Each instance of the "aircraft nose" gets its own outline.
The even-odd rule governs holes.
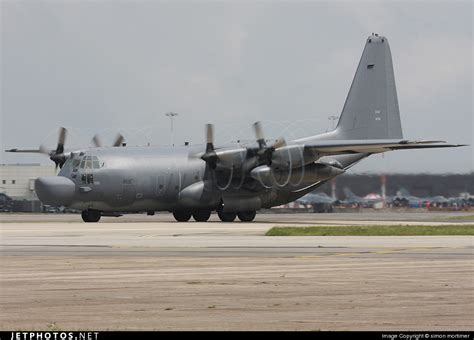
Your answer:
[[[70,204],[74,196],[75,188],[75,184],[68,178],[61,176],[53,176],[49,177],[41,177],[35,180],[35,190],[38,196],[42,203],[48,205],[59,206],[63,205],[66,206]]]

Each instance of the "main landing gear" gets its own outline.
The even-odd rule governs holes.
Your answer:
[[[245,222],[250,222],[254,220],[256,216],[256,211],[245,211],[243,212],[238,212],[237,215],[240,221]]]
[[[191,216],[193,217],[195,221],[199,222],[203,222],[207,221],[210,217],[211,213],[211,211],[207,210],[204,210],[200,211],[191,212],[187,211],[177,211],[173,212],[173,215],[177,222],[186,222],[190,220]]]
[[[101,212],[96,210],[88,209],[89,210],[84,210],[81,215],[84,222],[90,222],[94,223],[99,221],[101,217]]]
[[[204,222],[208,221],[211,215],[211,211],[207,210],[202,210],[193,212],[187,211],[174,211],[173,215],[177,222],[185,222],[189,221],[191,217],[198,222]],[[217,213],[219,217],[222,222],[232,222],[238,217],[239,220],[243,222],[250,222],[254,220],[256,216],[256,211],[230,212],[224,212],[218,208]]]

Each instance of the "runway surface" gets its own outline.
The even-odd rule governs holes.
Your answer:
[[[167,213],[148,217],[142,215],[103,219],[103,224],[82,224],[78,215],[1,215],[0,324],[2,329],[17,330],[58,328],[62,329],[195,330],[473,330],[474,304],[474,238],[467,236],[379,237],[266,237],[265,232],[275,225],[354,224],[401,224],[420,223],[439,224],[470,223],[464,220],[453,220],[450,213],[401,215],[363,214],[260,214],[254,223],[219,223],[214,216],[208,223],[176,223]]]

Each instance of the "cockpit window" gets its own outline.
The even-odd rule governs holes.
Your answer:
[[[90,158],[91,157],[87,157],[85,161],[85,169],[92,169],[92,162]]]
[[[72,159],[70,158],[68,158],[62,167],[64,170],[65,168],[65,170],[70,168],[72,164]]]
[[[97,156],[85,156],[82,160],[80,164],[80,168],[87,169],[100,169],[100,163]]]
[[[100,167],[100,165],[97,157],[94,156],[93,161],[93,168],[95,169],[99,169]]]

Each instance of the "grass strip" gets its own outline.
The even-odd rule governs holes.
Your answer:
[[[474,223],[467,225],[380,225],[363,225],[341,226],[321,226],[299,227],[273,227],[264,235],[269,236],[443,236],[447,235],[466,236],[474,235]]]

